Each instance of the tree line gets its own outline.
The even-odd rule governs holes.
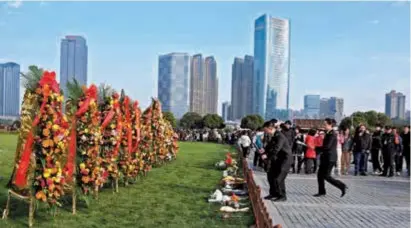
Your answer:
[[[358,111],[347,117],[346,117],[341,121],[339,126],[341,129],[346,128],[354,128],[362,124],[366,126],[367,128],[372,130],[378,125],[386,126],[387,125],[399,127],[410,124],[410,120],[391,120],[388,116],[383,113],[370,110],[371,111],[362,112]],[[223,121],[222,117],[216,114],[207,114],[204,116],[194,112],[188,112],[178,121],[171,112],[163,112],[163,116],[171,123],[174,128],[178,127],[186,129],[203,129],[201,128],[220,129],[225,128],[224,119]],[[245,128],[255,130],[263,126],[264,120],[260,115],[256,114],[254,115],[248,115],[242,118],[240,126],[241,128]]]

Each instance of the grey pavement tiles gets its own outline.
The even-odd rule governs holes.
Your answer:
[[[373,176],[354,176],[350,175],[338,177],[349,187],[346,197],[340,198],[340,190],[326,183],[327,195],[323,197],[313,197],[313,194],[317,193],[317,181],[315,175],[296,174],[289,174],[286,180],[287,196],[287,202],[274,202],[267,200],[263,200],[271,216],[274,224],[281,224],[283,228],[345,228],[349,227],[354,228],[361,228],[366,227],[381,228],[392,227],[401,228],[410,227],[410,179],[406,177],[396,177],[392,178]],[[268,195],[268,185],[266,173],[258,171],[254,171],[254,177],[257,185],[261,186],[262,192],[262,196]],[[252,165],[251,160],[248,160],[250,168]]]

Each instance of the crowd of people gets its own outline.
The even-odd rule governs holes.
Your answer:
[[[242,151],[245,158],[254,153],[253,165],[255,169],[262,168],[267,172],[267,176],[270,187],[270,194],[264,198],[276,201],[286,201],[285,180],[288,173],[300,173],[303,166],[306,174],[317,173],[318,191],[314,196],[319,197],[326,195],[324,182],[326,181],[341,190],[341,197],[346,194],[347,186],[332,176],[348,175],[350,164],[354,164],[354,175],[368,176],[370,170],[368,170],[368,162],[372,162],[373,171],[375,175],[392,177],[396,175],[400,176],[403,172],[403,163],[405,159],[407,175],[410,176],[410,139],[409,126],[405,126],[400,134],[399,129],[389,126],[377,126],[374,132],[368,131],[365,125],[358,126],[352,135],[349,128],[337,129],[335,120],[326,118],[322,129],[310,129],[305,133],[297,126],[293,128],[290,121],[280,124],[274,119],[265,123],[263,127],[254,132],[248,131],[243,131],[238,141],[238,146]]]
[[[374,175],[388,176],[391,177],[395,175],[400,176],[405,171],[410,176],[410,127],[405,125],[401,131],[394,127],[378,125],[372,133],[367,129],[365,125],[360,125],[352,132],[347,128],[342,128],[332,127],[337,136],[337,158],[335,167],[333,167],[332,174],[339,175],[347,175],[351,164],[355,165],[353,175],[358,175],[367,176],[371,170]],[[279,131],[286,137],[288,143],[291,148],[293,157],[290,172],[295,173],[301,173],[302,169],[307,174],[317,173],[321,153],[320,149],[323,143],[326,132],[321,129],[311,129],[303,131],[299,126],[293,127],[290,121],[287,121],[279,127]],[[241,136],[238,142],[244,154],[250,154],[251,151],[255,151],[263,147],[264,132],[262,127],[254,131],[241,131]],[[258,153],[254,153],[254,169],[263,168],[265,164],[261,159]],[[368,169],[368,162],[372,163],[372,170]],[[403,165],[405,159],[406,169],[404,170]]]

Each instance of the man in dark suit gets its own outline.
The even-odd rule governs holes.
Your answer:
[[[324,127],[326,131],[326,134],[324,139],[323,144],[319,149],[321,153],[320,158],[320,164],[319,169],[317,174],[318,186],[318,193],[313,196],[320,197],[326,195],[325,185],[325,181],[338,188],[341,190],[341,198],[345,195],[347,188],[345,184],[339,180],[335,179],[331,176],[331,172],[332,168],[336,165],[337,159],[337,145],[338,141],[336,132],[333,130],[333,126],[336,124],[335,120],[328,118],[324,119]]]
[[[269,164],[267,168],[268,170],[267,177],[270,187],[269,195],[265,197],[265,199],[272,200],[276,202],[282,201],[286,201],[286,195],[285,180],[291,166],[292,160],[291,148],[286,137],[278,130],[278,121],[276,119],[266,122],[263,126],[265,133],[272,136],[264,149],[259,151],[263,153],[262,158]]]

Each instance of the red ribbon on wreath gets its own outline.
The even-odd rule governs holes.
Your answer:
[[[28,134],[26,142],[20,159],[18,163],[14,183],[17,187],[22,188],[27,184],[27,172],[30,162],[30,158],[34,141],[33,128],[35,128],[38,124],[46,106],[48,99],[49,94],[50,96],[50,88],[54,92],[59,93],[59,86],[55,78],[56,75],[55,72],[51,72],[45,71],[42,76],[39,82],[39,85],[42,91],[43,97],[39,112],[35,118],[32,123],[32,127],[29,134]]]

